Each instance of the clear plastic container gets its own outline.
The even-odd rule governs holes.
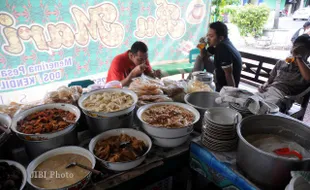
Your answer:
[[[118,81],[114,80],[116,81],[111,81],[105,84],[104,88],[122,88],[122,85],[120,81]]]

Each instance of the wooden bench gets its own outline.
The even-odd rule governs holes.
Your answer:
[[[244,52],[240,52],[242,57],[243,67],[241,75],[241,82],[257,88],[260,85],[264,83],[268,80],[270,72],[274,67],[278,60],[279,59],[270,58],[249,53]],[[310,87],[300,94],[296,96],[286,96],[284,101],[288,102],[290,101],[294,102],[293,106],[288,110],[284,110],[283,112],[291,116],[300,120],[303,120],[304,115],[306,111],[309,102],[310,94]]]

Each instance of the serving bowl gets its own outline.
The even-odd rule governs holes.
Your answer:
[[[230,108],[218,107],[213,107],[215,108],[210,108],[206,110],[205,115],[204,114],[205,119],[213,124],[216,124],[222,126],[226,126],[237,125],[242,119],[242,115],[238,112]]]
[[[126,128],[119,128],[121,129],[117,129],[109,130],[98,135],[91,140],[89,144],[89,150],[96,158],[102,165],[108,169],[116,171],[122,171],[129,170],[136,167],[142,163],[145,160],[146,156],[151,149],[152,145],[152,143],[151,139],[147,135],[140,131],[134,129]],[[147,151],[141,156],[136,159],[136,160],[124,162],[111,162],[101,159],[94,154],[94,149],[97,143],[101,140],[106,139],[112,136],[118,136],[121,134],[126,134],[133,137],[137,138],[138,140],[142,140],[148,147]]]
[[[76,125],[76,123],[79,119],[81,115],[81,113],[79,109],[75,106],[70,104],[56,103],[52,103],[54,104],[48,104],[37,106],[19,113],[13,118],[11,128],[16,134],[20,139],[30,141],[37,141],[48,140],[67,133],[73,129]],[[18,126],[18,122],[22,120],[28,116],[29,115],[37,112],[40,111],[48,109],[54,109],[54,108],[63,110],[68,111],[72,113],[76,116],[74,123],[71,124],[64,129],[60,131],[52,133],[32,134],[26,134],[19,131]]]
[[[90,92],[83,95],[79,98],[78,103],[79,106],[83,111],[86,114],[93,117],[114,117],[124,115],[129,113],[133,111],[138,100],[138,97],[135,92],[125,88],[104,88],[106,89],[101,89],[93,91]],[[125,109],[113,112],[98,112],[90,111],[86,108],[83,106],[83,102],[90,96],[96,94],[104,93],[105,92],[117,92],[122,93],[120,92],[130,95],[133,99],[133,104],[129,107]]]
[[[67,146],[48,151],[36,158],[28,165],[27,170],[27,176],[28,174],[27,182],[34,188],[40,190],[47,190],[45,189],[37,186],[33,184],[31,178],[32,180],[33,175],[35,175],[35,170],[41,163],[50,158],[58,155],[67,154],[75,154],[80,155],[87,158],[91,163],[92,164],[91,168],[94,169],[96,162],[96,160],[92,153],[90,152],[86,149],[76,146]],[[89,181],[92,173],[90,171],[89,174],[79,181],[71,185],[61,188],[59,189],[62,190],[69,190],[73,189],[76,190],[83,189]]]
[[[0,160],[0,164],[1,162],[5,162],[9,164],[10,165],[12,165],[19,169],[21,171],[23,178],[22,183],[20,189],[21,190],[23,190],[26,184],[27,180],[27,173],[25,167],[23,166],[19,163],[15,161],[9,160]]]
[[[162,102],[160,103],[154,103],[146,105],[143,106],[139,108],[137,112],[137,116],[141,123],[142,128],[151,136],[156,138],[174,138],[183,137],[189,134],[193,131],[193,125],[200,120],[200,115],[198,111],[194,108],[186,104],[174,102]],[[195,119],[194,120],[190,125],[179,128],[169,128],[152,126],[143,120],[142,117],[143,112],[150,108],[154,106],[158,106],[159,105],[172,105],[181,107],[189,111],[193,114]]]
[[[152,139],[154,144],[161,147],[168,148],[172,148],[177,147],[185,143],[188,139],[190,135],[189,133],[188,135],[182,136],[184,137],[170,138],[163,138],[155,137],[151,136]]]

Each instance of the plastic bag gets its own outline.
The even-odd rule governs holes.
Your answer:
[[[90,92],[96,90],[103,89],[104,87],[104,85],[96,84],[91,84],[93,85],[89,85],[87,88],[87,92]]]
[[[142,106],[150,103],[163,102],[172,102],[173,100],[167,96],[165,95],[144,95],[140,96],[137,104],[139,105],[137,106]]]
[[[159,95],[163,94],[163,92],[158,84],[154,83],[149,80],[145,78],[144,78],[141,77],[133,79],[133,80],[129,86],[129,89],[134,91],[138,96],[147,95]]]
[[[62,86],[57,89],[57,91],[52,91],[47,93],[44,98],[44,103],[62,103],[75,104],[76,102],[80,97],[83,92],[83,90],[81,86],[74,86],[70,87]]]
[[[122,83],[119,81],[113,80],[115,81],[111,81],[105,84],[104,88],[122,88]]]

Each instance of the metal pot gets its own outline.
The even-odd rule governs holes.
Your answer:
[[[201,130],[203,118],[205,112],[208,108],[217,107],[228,107],[228,104],[224,103],[225,104],[217,104],[215,101],[216,98],[220,97],[219,93],[215,92],[192,92],[194,93],[190,93],[185,96],[184,99],[186,103],[187,104],[193,107],[199,111],[200,115],[201,116],[199,121],[194,125],[194,128],[195,130],[200,132]]]
[[[136,93],[128,89],[124,88],[121,89],[117,88],[107,88],[103,89],[92,91],[88,93],[84,94],[79,98],[78,103],[79,106],[85,114],[90,115],[91,115],[94,117],[112,117],[121,116],[129,113],[133,111],[138,100]],[[117,92],[122,93],[120,92],[127,94],[131,96],[133,100],[133,104],[129,107],[125,109],[114,112],[107,112],[109,113],[103,112],[96,112],[87,110],[83,105],[83,102],[90,96],[96,94],[100,94],[105,92]]]
[[[78,140],[77,131],[76,127],[74,125],[74,128],[70,131],[66,133],[61,135],[47,140],[41,141],[30,141],[24,140],[24,142],[26,149],[27,154],[31,160],[42,154],[50,150],[64,146],[72,145],[76,145],[78,144]]]
[[[134,111],[132,111],[128,113],[127,114],[118,116],[110,117],[95,117],[91,116],[86,113],[84,113],[86,118],[87,123],[90,131],[91,131],[92,135],[94,136],[101,133],[111,129],[122,128],[127,128],[132,126],[134,117],[133,116]]]
[[[264,134],[274,134],[293,141],[297,143],[306,149],[310,151],[310,127],[296,120],[290,119],[283,116],[267,115],[257,115],[248,117],[239,124],[237,128],[237,132],[239,137],[239,141],[237,153],[237,165],[245,172],[247,176],[255,182],[264,186],[264,189],[284,189],[291,179],[290,171],[297,170],[310,170],[310,158],[305,158],[301,161],[297,159],[284,157],[263,151],[250,144],[246,139],[249,135]]]

